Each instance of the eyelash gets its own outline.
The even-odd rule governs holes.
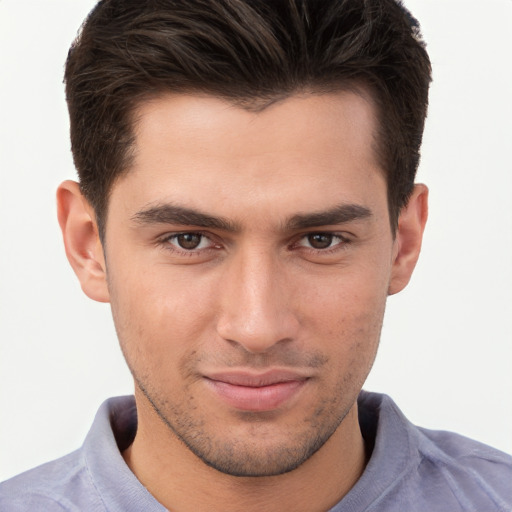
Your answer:
[[[211,235],[202,232],[196,231],[185,231],[183,232],[175,233],[168,235],[166,235],[158,240],[158,244],[166,250],[183,255],[189,257],[193,257],[199,254],[203,254],[207,251],[209,251],[220,248],[220,244],[215,244],[212,239]],[[195,235],[200,236],[209,240],[211,244],[209,247],[198,249],[191,249],[187,250],[171,243],[172,241],[177,239],[178,237],[184,235]]]
[[[213,250],[217,250],[221,248],[221,244],[216,244],[212,239],[211,234],[198,231],[182,231],[184,232],[173,233],[165,236],[157,240],[158,245],[173,253],[189,257],[194,257]],[[340,233],[326,232],[311,232],[302,235],[288,246],[290,249],[298,248],[316,254],[329,255],[345,249],[351,243],[351,239],[345,235]],[[176,240],[181,235],[195,235],[200,236],[209,240],[211,244],[209,247],[198,249],[185,249],[171,243],[172,240]],[[316,249],[312,247],[308,247],[300,244],[300,242],[308,237],[316,235],[324,235],[332,237],[340,241],[333,246],[322,249]]]
[[[323,232],[311,232],[301,236],[298,241],[294,243],[294,246],[299,246],[306,250],[314,252],[316,254],[328,255],[339,251],[345,249],[351,240],[347,237],[341,233]],[[317,249],[313,247],[308,247],[300,245],[300,242],[305,239],[312,236],[320,236],[325,236],[332,237],[331,243],[335,241],[333,240],[338,238],[339,242],[332,246],[324,249]]]

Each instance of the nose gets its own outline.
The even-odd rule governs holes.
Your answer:
[[[217,332],[223,339],[241,346],[249,353],[265,353],[277,344],[295,340],[298,334],[299,322],[293,307],[293,283],[289,282],[277,256],[260,248],[248,248],[231,258],[224,274],[219,297],[220,312],[217,324]]]

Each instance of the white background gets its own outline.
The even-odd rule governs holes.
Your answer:
[[[412,283],[402,294],[389,299],[380,352],[366,388],[390,394],[413,422],[432,428],[454,430],[512,453],[512,214],[511,210],[512,178],[512,0],[408,0],[404,2],[421,21],[434,68],[434,81],[419,178],[431,188],[431,213],[422,256]],[[83,294],[65,258],[55,214],[54,194],[59,181],[75,176],[69,148],[67,115],[62,82],[63,66],[68,47],[82,20],[93,4],[93,0],[0,0],[0,480],[33,466],[66,453],[80,445],[103,398],[132,392],[131,380],[119,350],[108,306],[90,301]]]

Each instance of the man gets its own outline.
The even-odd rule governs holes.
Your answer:
[[[81,450],[3,484],[1,510],[386,510],[509,510],[512,460],[504,454],[455,435],[418,429],[408,422],[388,397],[360,392],[376,353],[387,296],[405,288],[418,258],[427,214],[427,188],[414,184],[427,101],[430,67],[414,18],[392,0],[319,2],[267,1],[195,1],[153,2],[106,0],[92,12],[68,57],[66,78],[73,152],[81,183],[63,182],[58,191],[59,216],[68,258],[87,296],[110,304],[121,346],[135,382],[135,402],[130,398],[112,399],[103,405]]]

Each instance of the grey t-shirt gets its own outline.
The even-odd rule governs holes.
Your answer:
[[[380,394],[361,392],[358,400],[361,428],[367,444],[372,448],[371,458],[361,478],[345,497],[330,512],[459,512],[510,512],[512,508],[512,457],[487,446],[452,433],[428,430],[416,427],[409,422],[390,398]],[[69,455],[31,470],[0,484],[0,511],[5,512],[18,511],[161,512],[167,510],[154,499],[125,464],[120,452],[132,442],[136,428],[136,412],[133,396],[108,399],[100,408],[82,447]]]

